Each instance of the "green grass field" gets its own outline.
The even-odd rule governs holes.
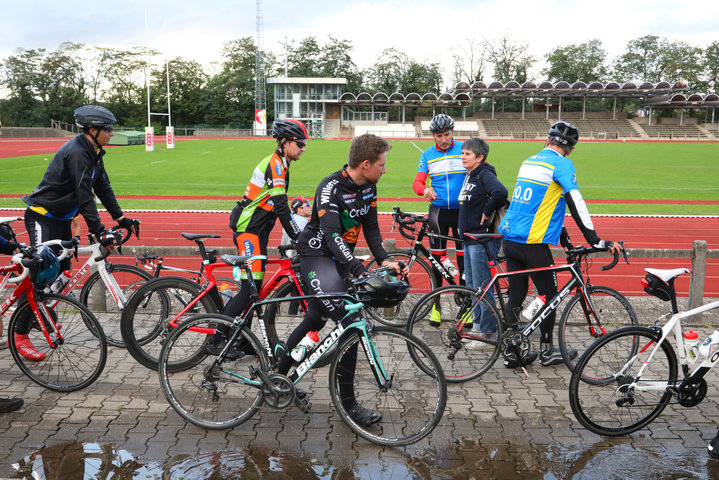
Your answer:
[[[273,140],[194,140],[177,142],[176,149],[145,152],[143,146],[111,147],[104,158],[116,195],[197,196],[190,200],[121,199],[120,204],[124,209],[230,209],[234,202],[225,200],[204,200],[204,196],[241,196],[253,169],[259,160],[273,151]],[[583,197],[588,200],[702,200],[719,201],[719,146],[715,143],[581,143],[572,155]],[[300,161],[292,165],[290,195],[312,197],[316,186],[323,177],[337,170],[346,162],[350,141],[311,140]],[[413,198],[412,183],[421,151],[431,146],[432,141],[391,141],[392,149],[388,156],[387,172],[378,185],[381,198]],[[38,184],[52,155],[31,156],[0,159],[0,192],[7,194],[27,194]],[[489,162],[496,167],[499,178],[511,192],[520,162],[543,148],[542,141],[532,142],[490,142]],[[653,204],[589,204],[590,213],[616,213],[698,215],[719,215],[719,205]],[[380,202],[380,210],[390,210],[395,203],[409,210],[422,211],[426,208],[421,202]],[[20,199],[0,199],[1,207],[25,207]]]

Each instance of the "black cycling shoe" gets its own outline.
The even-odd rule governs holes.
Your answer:
[[[539,356],[541,366],[551,366],[564,363],[564,360],[558,347],[554,347],[551,343],[547,344],[543,343],[540,346],[541,352]],[[572,348],[568,350],[569,359],[572,360],[577,357],[577,350]]]
[[[205,351],[210,355],[216,356],[220,354],[225,346],[228,340],[223,339],[218,342],[213,342],[214,338],[205,344]],[[237,348],[237,346],[233,345],[229,349],[224,358],[227,360],[236,360],[242,358],[247,354],[245,352]]]
[[[359,404],[355,403],[347,412],[348,415],[354,422],[363,427],[367,427],[380,422],[383,418],[381,414],[374,412],[363,407]]]
[[[0,397],[0,413],[8,413],[17,410],[22,407],[23,403],[24,403],[22,399],[16,398]]]
[[[717,434],[711,441],[707,448],[708,452],[711,457],[715,459],[719,459],[719,432],[718,430]]]
[[[524,355],[523,362],[524,366],[530,365],[533,361],[535,361],[538,356],[538,351],[532,350]],[[505,367],[510,368],[516,368],[520,366],[520,362],[517,358],[513,358],[505,357],[504,362]]]

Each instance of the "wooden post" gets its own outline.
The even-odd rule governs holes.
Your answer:
[[[703,305],[703,298],[705,282],[707,254],[707,241],[703,240],[695,240],[693,244],[692,261],[692,268],[693,272],[691,275],[688,302],[688,309],[692,309]]]

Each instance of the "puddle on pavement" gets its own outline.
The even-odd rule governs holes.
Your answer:
[[[214,480],[230,478],[264,478],[302,480],[339,480],[353,478],[380,479],[470,479],[491,478],[532,480],[566,479],[715,479],[719,478],[719,461],[695,454],[670,455],[635,449],[629,444],[599,443],[588,449],[557,445],[534,448],[529,447],[526,452],[518,452],[516,446],[485,446],[465,441],[459,446],[452,446],[435,453],[410,456],[396,450],[390,455],[378,455],[392,458],[375,464],[355,462],[352,466],[340,467],[325,459],[310,459],[259,448],[194,455],[179,455],[163,461],[140,461],[130,453],[111,444],[81,443],[67,443],[50,446],[26,456],[13,464],[14,478],[38,480],[62,479],[66,480],[153,479]]]

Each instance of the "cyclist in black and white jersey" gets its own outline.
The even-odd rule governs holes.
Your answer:
[[[367,271],[361,261],[352,254],[362,230],[372,253],[380,265],[388,265],[399,272],[401,267],[395,262],[389,262],[383,245],[377,217],[377,182],[385,172],[386,156],[391,147],[383,138],[370,134],[366,134],[353,139],[350,149],[348,164],[340,170],[321,181],[316,192],[311,220],[297,239],[297,250],[300,255],[305,294],[337,293],[347,291],[345,279],[348,275],[359,276]],[[291,334],[287,342],[287,348],[290,352],[309,332],[322,330],[327,317],[339,323],[345,315],[344,300],[312,299],[308,303],[308,310],[302,322]],[[352,419],[360,425],[367,426],[379,422],[382,417],[358,404],[355,399],[353,383],[357,352],[355,345],[342,360],[340,382],[340,392],[348,412]],[[286,351],[284,356],[280,356],[278,367],[279,373],[286,374],[292,365],[292,358]],[[298,390],[298,396],[303,397],[305,392]]]

